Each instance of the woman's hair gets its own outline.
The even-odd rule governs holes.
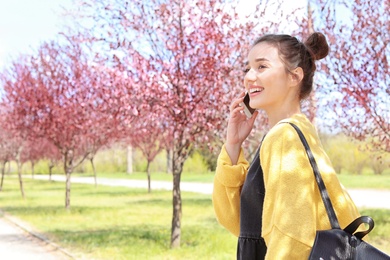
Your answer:
[[[316,69],[315,60],[320,60],[328,55],[329,49],[325,36],[322,33],[316,32],[309,36],[307,40],[303,43],[296,38],[289,35],[280,34],[271,34],[265,35],[259,38],[253,43],[252,47],[263,42],[271,45],[277,48],[281,59],[286,66],[286,70],[290,72],[296,68],[301,67],[304,73],[304,74],[299,95],[300,100],[304,99],[311,93],[313,86],[313,77]]]

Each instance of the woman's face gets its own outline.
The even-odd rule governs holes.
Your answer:
[[[286,102],[291,102],[297,97],[296,88],[292,88],[291,75],[287,71],[284,64],[280,58],[277,48],[265,42],[261,42],[253,47],[248,54],[248,62],[245,71],[244,84],[246,89],[250,95],[250,106],[257,109],[263,109],[266,111],[278,109],[284,106]]]

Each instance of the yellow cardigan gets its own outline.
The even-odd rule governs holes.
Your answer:
[[[304,148],[295,129],[290,125],[281,122],[291,122],[297,125],[304,134],[313,153],[330,197],[342,229],[359,216],[357,208],[344,188],[339,181],[329,159],[324,150],[314,127],[304,114],[296,114],[290,118],[283,120],[271,129],[264,139],[260,151],[260,160],[263,171],[266,194],[264,200],[263,211],[262,234],[267,246],[267,252],[266,259],[307,259],[315,238],[316,230],[330,229],[330,224],[314,178],[314,175]],[[236,165],[232,165],[229,157],[224,147],[223,147],[218,159],[216,172],[214,180],[213,201],[215,213],[219,223],[235,235],[239,236],[240,198],[240,192],[245,180],[249,164],[245,158],[242,149]]]

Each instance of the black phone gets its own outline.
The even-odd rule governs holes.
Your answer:
[[[243,102],[244,108],[244,112],[247,117],[247,118],[251,118],[253,113],[257,110],[253,108],[249,105],[250,100],[249,93],[247,92],[244,98]]]

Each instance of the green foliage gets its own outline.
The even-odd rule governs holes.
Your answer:
[[[102,173],[125,173],[127,165],[127,152],[125,148],[117,147],[106,149],[98,152],[95,157],[94,161],[97,172]],[[184,165],[184,172],[191,173],[205,173],[208,171],[202,155],[198,152],[194,152],[186,161]],[[161,151],[150,164],[150,172],[167,172],[167,156],[166,151]],[[133,152],[133,172],[146,172],[147,161],[139,150],[135,149]],[[90,163],[87,159],[82,165],[75,170],[75,172],[84,173],[92,173],[92,168]]]
[[[43,159],[35,163],[34,168],[34,173],[37,174],[49,174],[49,161],[45,159]],[[24,162],[22,166],[22,174],[31,175],[32,173],[32,166],[31,162]],[[52,171],[53,174],[63,174],[64,171],[63,168],[62,162],[57,162],[53,168]],[[9,167],[7,164],[6,168],[10,167],[10,173],[16,173],[17,171],[17,167],[15,162],[13,161],[12,160]]]
[[[325,149],[337,173],[341,173],[346,172],[360,175],[368,171],[377,174],[382,174],[386,172],[386,169],[390,169],[390,154],[382,152],[381,153],[375,152],[369,150],[369,144],[365,142],[360,142],[351,139],[343,134],[331,135],[322,134],[321,139]]]
[[[126,149],[122,148],[117,150],[108,149],[100,152],[96,155],[95,164],[97,171],[101,173],[126,172]],[[194,152],[186,161],[184,164],[184,172],[189,173],[203,173],[207,172],[207,167],[202,156],[199,152]],[[166,151],[163,151],[157,155],[150,165],[150,172],[167,172],[167,155]],[[133,170],[136,172],[146,172],[146,168],[147,160],[143,156],[141,151],[135,149],[133,152]],[[92,171],[91,167],[87,167],[85,172],[91,173]],[[90,165],[87,160],[84,164]],[[115,157],[112,153],[116,153]]]
[[[200,174],[209,172],[208,171],[208,167],[203,156],[197,151],[195,151],[186,161],[184,164],[183,168],[183,172],[190,173],[195,173]]]
[[[375,153],[371,153],[370,156],[370,160],[372,169],[374,174],[383,174],[390,173],[390,153],[382,153],[379,152]]]
[[[126,172],[126,166],[127,168],[126,159],[126,149],[118,145],[116,145],[109,148],[99,150],[95,156],[93,161],[97,172],[102,172],[106,173],[115,172]],[[93,173],[92,166],[90,160],[85,160],[79,167],[75,169],[75,172],[88,173]]]
[[[343,157],[345,156],[344,152],[346,152],[341,148],[344,147],[341,143],[345,141],[345,140],[344,136],[338,135],[337,136],[321,135],[321,138],[325,149],[331,161],[334,168],[337,173],[341,173],[341,171],[344,166],[344,161]],[[339,144],[341,145],[336,145]]]
[[[359,174],[363,175],[370,174],[385,175],[390,174],[390,154],[370,152],[362,148],[367,147],[362,143],[358,143],[341,134],[337,135],[328,135],[322,134],[321,137],[325,150],[329,156],[337,173],[342,174]],[[127,149],[122,145],[117,145],[98,151],[94,159],[95,170],[100,174],[126,173],[127,169]],[[213,173],[215,169],[219,150],[211,152],[208,148],[197,149],[185,162],[183,173],[192,175]],[[162,151],[149,166],[152,173],[167,173],[167,156],[166,151]],[[147,161],[139,150],[135,149],[133,152],[133,172],[146,172]],[[35,164],[35,174],[49,174],[49,161],[45,160],[41,160]],[[89,160],[85,160],[74,172],[89,175],[93,173],[91,164]],[[53,174],[63,174],[63,169],[62,162],[58,162],[53,169]],[[22,170],[24,174],[31,174],[31,163],[27,162],[23,166]],[[16,172],[16,168],[15,163],[11,163],[11,172]]]
[[[39,160],[34,166],[35,175],[36,174],[49,174],[49,169],[50,161],[48,160]],[[52,174],[63,174],[64,171],[63,166],[61,162],[57,162],[52,169]],[[28,161],[23,167],[24,171],[23,172],[27,174],[31,174],[31,165]]]
[[[373,218],[375,223],[375,226],[368,236],[368,242],[376,246],[383,251],[390,254],[390,236],[389,238],[390,230],[390,210],[380,209],[365,209],[360,212],[362,216],[363,215],[369,216]]]
[[[207,147],[202,147],[199,151],[203,157],[208,170],[209,171],[215,171],[217,163],[218,155],[219,155],[220,147],[223,145],[216,142],[213,147],[216,149],[211,150]]]
[[[166,151],[161,151],[150,164],[150,171],[153,172],[166,172],[167,166],[167,156]],[[133,154],[133,170],[139,172],[146,172],[147,165],[147,161],[144,157],[141,151],[140,151],[136,149],[135,150]]]

